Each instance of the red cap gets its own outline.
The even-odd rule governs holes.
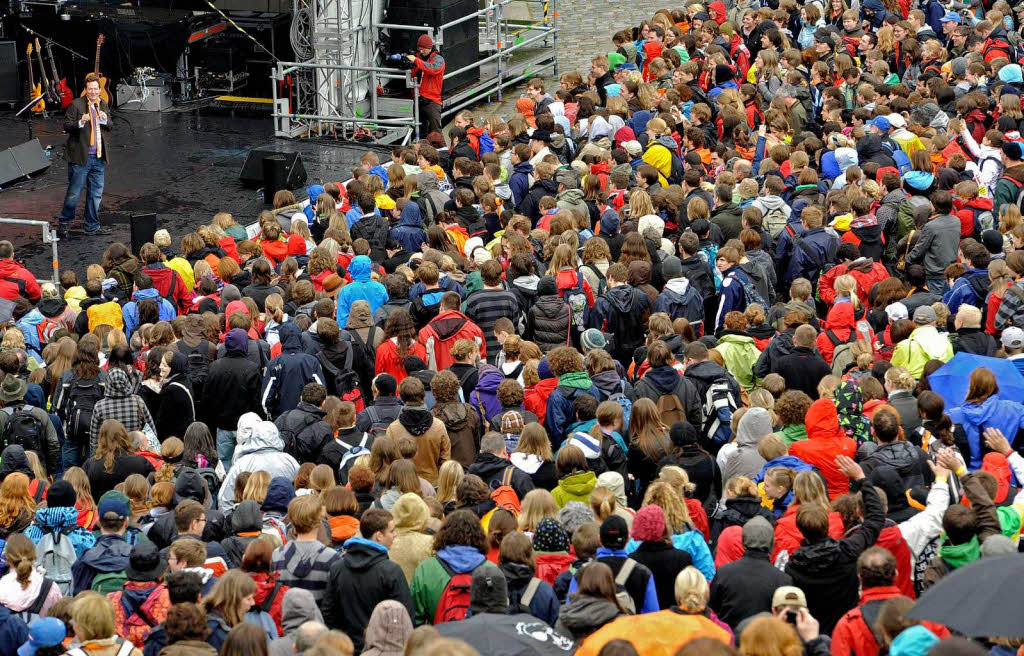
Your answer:
[[[434,43],[431,37],[427,34],[423,34],[418,38],[417,43],[417,48],[430,49],[434,47]]]

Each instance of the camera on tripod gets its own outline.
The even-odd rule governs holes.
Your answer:
[[[402,70],[410,70],[414,68],[414,63],[408,59],[409,53],[396,53],[387,57],[386,62],[387,66]]]

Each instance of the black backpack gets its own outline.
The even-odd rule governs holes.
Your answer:
[[[347,348],[344,369],[340,369],[327,358],[323,351],[319,351],[315,356],[320,364],[324,374],[326,387],[329,395],[341,397],[359,387],[359,377],[351,368],[353,357],[353,346],[347,343]]]
[[[77,379],[72,382],[67,394],[68,399],[65,420],[66,424],[65,433],[66,437],[79,444],[88,443],[90,438],[90,427],[94,408],[97,402],[103,398],[104,393],[97,379],[86,381]]]
[[[370,438],[376,439],[385,435],[388,427],[391,422],[385,422],[380,416],[375,407],[371,405],[365,409],[366,416],[370,421],[370,425],[366,433]]]
[[[364,397],[370,397],[372,380],[374,376],[376,351],[374,344],[376,332],[383,329],[376,326],[369,326],[365,342],[360,336],[358,330],[354,329],[349,331],[351,338],[349,345],[352,352],[352,362],[354,366],[354,370],[357,374]]]
[[[299,437],[309,428],[322,419],[314,414],[305,414],[301,421],[294,420],[291,416],[299,410],[293,410],[283,415],[284,420],[278,432],[284,444],[284,452],[303,462],[309,460],[311,455],[315,458],[322,445],[314,445],[312,454],[299,452],[307,450],[305,446],[300,449]]]
[[[188,365],[187,372],[188,379],[192,386],[195,396],[200,396],[209,375],[209,369],[211,362],[208,356],[209,350],[209,343],[204,339],[195,347],[189,347],[181,339],[175,345],[180,353],[186,356]]]
[[[46,430],[42,420],[31,412],[32,407],[24,403],[18,406],[3,409],[9,415],[0,440],[3,448],[12,445],[20,445],[27,451],[34,451],[42,454],[42,446],[45,441]]]

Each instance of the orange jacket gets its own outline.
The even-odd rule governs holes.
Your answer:
[[[855,456],[857,448],[856,441],[847,437],[839,425],[836,407],[831,399],[817,399],[806,412],[805,423],[808,439],[795,442],[790,446],[789,455],[794,456],[815,467],[821,472],[826,482],[829,498],[833,500],[849,492],[849,479],[840,471],[835,463],[835,458],[840,455],[845,455],[851,458]]]

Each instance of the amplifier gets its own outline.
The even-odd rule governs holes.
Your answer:
[[[155,112],[166,111],[172,108],[173,104],[172,91],[170,86],[142,86],[121,83],[117,84],[117,106],[119,110],[136,111],[148,111]]]

